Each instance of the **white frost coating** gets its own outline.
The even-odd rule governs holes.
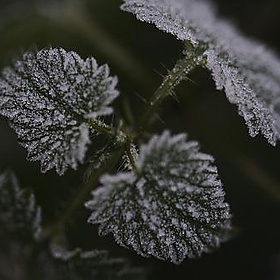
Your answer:
[[[227,239],[231,230],[231,216],[229,212],[229,206],[224,200],[224,194],[221,182],[218,177],[217,170],[212,164],[214,158],[199,152],[198,142],[186,142],[186,134],[180,134],[172,137],[167,130],[162,135],[153,137],[147,144],[140,147],[139,156],[135,162],[138,171],[137,175],[132,172],[120,173],[113,175],[106,175],[101,178],[101,186],[92,192],[93,199],[85,204],[92,212],[88,220],[89,223],[99,224],[99,233],[103,235],[111,232],[118,244],[133,249],[139,254],[147,257],[152,256],[177,263],[182,262],[185,257],[195,258],[216,247],[223,241]]]
[[[148,22],[154,24],[158,28],[177,37],[177,39],[184,41],[189,40],[194,47],[203,48],[206,61],[206,66],[212,73],[213,78],[216,83],[217,89],[224,90],[230,102],[237,105],[239,113],[245,120],[249,130],[250,135],[253,137],[261,132],[273,146],[280,137],[280,61],[277,55],[263,45],[240,34],[233,25],[223,19],[217,17],[215,9],[212,4],[202,0],[124,0],[121,8],[136,15],[139,20]]]
[[[22,58],[15,62],[12,67],[4,68],[0,82],[0,113],[9,119],[18,136],[19,141],[28,150],[28,159],[41,161],[41,169],[43,173],[55,167],[58,174],[62,175],[69,166],[76,170],[78,164],[83,162],[87,148],[90,141],[88,121],[112,113],[112,109],[108,106],[117,96],[119,92],[115,89],[118,79],[109,76],[109,69],[107,65],[98,66],[94,58],[88,58],[84,60],[77,54],[73,52],[67,52],[62,49],[50,48],[41,50],[36,53],[30,52],[23,54]]]

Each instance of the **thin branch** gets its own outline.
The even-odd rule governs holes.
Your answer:
[[[142,131],[144,126],[145,126],[151,117],[162,102],[167,96],[171,95],[175,88],[179,85],[182,80],[186,79],[186,77],[193,69],[202,64],[202,58],[193,50],[186,52],[186,56],[179,60],[177,62],[173,69],[170,71],[152,97],[150,101],[146,110],[140,119],[138,126],[139,130]]]
[[[100,121],[96,120],[90,120],[89,119],[88,124],[93,130],[95,130],[100,133],[103,134],[111,136],[115,136],[118,133],[116,128],[109,126],[106,124]]]

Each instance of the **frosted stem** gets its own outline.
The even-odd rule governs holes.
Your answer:
[[[116,135],[117,132],[115,128],[107,125],[105,123],[97,121],[98,120],[90,120],[88,123],[89,125],[92,129],[97,131],[102,134],[111,135]]]
[[[181,81],[185,79],[188,74],[202,62],[202,58],[193,50],[186,52],[186,56],[181,59],[179,59],[174,67],[168,74],[164,79],[161,85],[156,91],[149,102],[149,106],[144,113],[140,120],[139,125],[140,130],[143,130],[143,128],[149,120],[154,113],[157,108],[165,98],[171,94],[175,88],[179,85]]]

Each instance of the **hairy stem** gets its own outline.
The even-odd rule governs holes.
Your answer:
[[[90,120],[89,122],[88,120],[88,125],[94,130],[95,130],[100,133],[103,134],[110,136],[116,136],[117,132],[118,133],[116,129],[113,127],[109,126],[104,123],[97,120]]]
[[[142,131],[144,126],[145,126],[151,117],[162,102],[167,96],[171,95],[175,88],[179,85],[182,80],[186,79],[187,75],[195,68],[199,65],[201,65],[202,58],[193,50],[187,52],[185,57],[177,61],[176,65],[174,67],[168,74],[164,79],[160,86],[155,92],[150,101],[146,110],[142,116],[139,122],[138,126],[140,131]]]

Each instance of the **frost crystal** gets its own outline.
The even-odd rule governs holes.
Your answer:
[[[41,210],[36,204],[35,198],[33,194],[25,190],[19,188],[18,182],[14,174],[9,171],[0,174],[0,231],[4,230],[7,232],[12,232],[21,233],[29,235],[37,235],[41,227]]]
[[[62,49],[51,48],[41,50],[36,53],[32,52],[26,53],[10,67],[4,69],[0,78],[0,113],[9,119],[18,136],[20,142],[28,151],[28,160],[40,160],[43,173],[55,167],[58,174],[62,175],[69,166],[76,169],[78,163],[83,161],[86,151],[86,147],[90,143],[88,123],[92,120],[97,120],[98,117],[112,113],[112,109],[108,105],[117,97],[118,92],[115,88],[118,79],[109,76],[109,69],[107,65],[98,66],[94,58],[88,58],[84,60],[74,52],[67,52]]]
[[[204,49],[204,55],[206,59],[206,66],[212,73],[213,78],[216,83],[217,89],[224,90],[230,102],[237,105],[239,113],[245,120],[251,136],[255,136],[259,133],[263,134],[271,144],[275,145],[280,138],[280,60],[274,53],[262,45],[241,35],[230,23],[222,19],[218,19],[214,8],[211,4],[201,0],[125,0],[121,8],[136,15],[139,20],[155,24],[159,29],[172,34],[182,41],[190,41],[193,46]]]
[[[217,175],[217,168],[212,165],[213,157],[199,152],[198,142],[186,142],[186,135],[182,134],[171,137],[169,132],[165,132],[160,136],[154,136],[149,143],[141,147],[138,159],[136,161],[137,172],[119,173],[114,176],[106,175],[101,178],[102,186],[92,192],[93,199],[86,203],[86,207],[92,210],[91,216],[88,220],[89,223],[100,224],[99,229],[100,234],[104,235],[112,232],[117,243],[123,246],[134,249],[137,253],[143,256],[153,256],[165,260],[169,259],[175,263],[179,263],[187,256],[191,258],[200,256],[203,252],[207,252],[216,247],[223,241],[227,239],[231,230],[231,217],[229,211],[229,206],[224,200],[224,195],[222,184]]]

